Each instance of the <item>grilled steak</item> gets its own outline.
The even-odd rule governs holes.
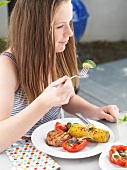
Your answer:
[[[49,132],[48,133],[46,139],[46,143],[50,146],[57,146],[55,147],[59,146],[62,146],[62,142],[71,138],[71,136],[66,132],[64,132],[53,130]]]

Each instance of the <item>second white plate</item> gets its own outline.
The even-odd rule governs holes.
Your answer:
[[[96,121],[90,120],[89,121],[97,127],[103,129],[108,130],[110,134],[110,138],[108,142],[106,143],[102,143],[88,142],[88,144],[84,149],[79,152],[74,153],[70,153],[66,151],[61,147],[56,147],[48,146],[45,141],[47,134],[49,131],[54,130],[55,126],[55,124],[57,121],[63,123],[63,124],[69,122],[73,123],[77,123],[84,124],[77,118],[66,118],[62,119],[59,119],[48,122],[42,125],[36,129],[35,130],[32,135],[32,141],[35,147],[41,151],[45,153],[56,157],[65,158],[73,159],[80,158],[84,158],[93,156],[98,154],[102,152],[109,144],[113,143],[114,139],[114,136],[112,131],[105,125]]]
[[[102,170],[123,170],[127,169],[127,168],[125,168],[121,166],[111,163],[109,159],[109,151],[111,147],[111,146],[116,145],[126,145],[127,147],[127,143],[122,142],[122,143],[118,141],[116,142],[115,142],[111,144],[106,148],[105,147],[105,151],[104,149],[99,158],[99,165]]]

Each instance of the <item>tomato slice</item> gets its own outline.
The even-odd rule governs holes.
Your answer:
[[[75,142],[71,139],[68,140],[62,143],[62,147],[69,152],[77,152],[81,150],[87,146],[88,142],[86,139],[83,140],[79,142],[78,140]]]
[[[68,130],[68,128],[67,124],[61,124],[60,122],[56,122],[55,126],[55,130],[59,131],[63,131],[64,132]]]

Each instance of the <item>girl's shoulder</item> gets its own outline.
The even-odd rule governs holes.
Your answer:
[[[16,65],[16,61],[12,53],[8,51],[6,51],[0,54],[0,58],[8,58],[11,59]]]
[[[19,86],[19,79],[18,74],[17,67],[14,56],[9,52],[7,51],[0,54],[0,76],[4,77],[4,81],[5,80],[9,83],[11,84],[12,82],[15,87],[15,89],[16,91]]]

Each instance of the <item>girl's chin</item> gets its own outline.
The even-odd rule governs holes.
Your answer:
[[[65,50],[66,46],[63,46],[56,49],[57,54],[58,53],[63,52]]]

